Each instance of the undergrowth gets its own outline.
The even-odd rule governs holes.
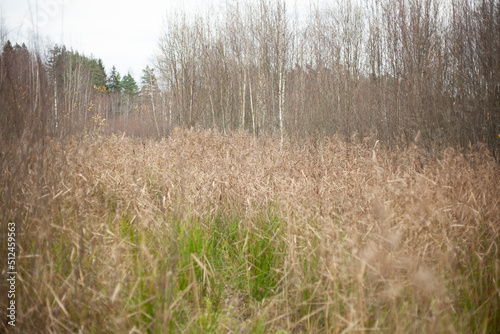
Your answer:
[[[500,331],[499,222],[499,166],[483,149],[463,154],[450,149],[433,158],[414,145],[405,150],[390,151],[365,143],[347,144],[335,138],[309,144],[278,143],[237,132],[229,136],[208,131],[180,131],[160,141],[116,137],[98,140],[69,138],[62,142],[49,140],[43,151],[27,148],[2,153],[2,175],[0,181],[2,232],[2,271],[6,274],[6,222],[15,221],[17,229],[17,327],[8,327],[2,317],[2,327],[12,332],[151,333],[341,333],[367,331],[390,333],[492,333]],[[2,283],[0,310],[7,308],[6,284]]]

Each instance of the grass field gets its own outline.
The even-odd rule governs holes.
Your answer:
[[[242,132],[226,136],[208,131],[182,130],[161,141],[134,139],[124,136],[90,139],[47,140],[41,148],[22,146],[2,153],[3,167],[0,186],[3,248],[0,261],[5,274],[6,261],[5,244],[7,220],[15,222],[17,247],[16,328],[5,325],[6,283],[1,285],[2,330],[24,333],[342,333],[367,332],[398,333],[498,333],[500,329],[500,267],[499,244],[500,214],[500,165],[481,148],[464,153],[449,149],[432,158],[415,145],[403,151],[388,151],[369,141],[347,144],[335,138],[281,145],[270,139],[257,139]]]

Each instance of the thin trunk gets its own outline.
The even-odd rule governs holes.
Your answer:
[[[282,71],[282,65],[280,61],[279,77],[278,82],[279,91],[278,94],[278,108],[279,120],[280,140],[280,144],[283,145],[283,116],[284,90],[284,86],[285,84]]]
[[[56,75],[54,72],[54,112],[55,128],[55,132],[57,135],[58,129],[58,109],[57,102],[58,104],[57,87],[57,82]],[[54,71],[55,73],[55,70]]]
[[[245,65],[243,65],[243,90],[241,98],[242,98],[241,117],[241,127],[244,131],[245,127],[245,118],[246,98],[246,72]]]
[[[255,115],[253,103],[252,88],[252,82],[250,77],[249,82],[249,88],[250,106],[252,122],[252,127],[253,135],[257,134],[256,133],[255,122]]]
[[[216,123],[215,120],[215,113],[211,87],[209,71],[208,70],[208,65],[205,71],[208,89],[208,91],[210,102],[211,111],[212,121],[212,129],[215,130]]]
[[[160,134],[157,120],[155,108],[154,97],[154,91],[152,79],[152,75],[150,73],[149,75],[151,91],[151,96],[152,108],[154,120],[155,125],[158,138],[159,136],[160,138]]]

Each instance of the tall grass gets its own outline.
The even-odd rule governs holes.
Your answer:
[[[270,139],[257,139],[241,132],[226,136],[210,131],[177,131],[169,138],[157,141],[114,136],[97,140],[76,138],[46,142],[41,156],[33,148],[27,156],[21,149],[1,153],[3,166],[0,187],[3,244],[8,219],[16,222],[18,229],[17,327],[8,328],[3,317],[2,326],[12,332],[153,333],[341,333],[367,331],[394,333],[491,333],[500,331],[500,260],[498,247],[500,219],[500,171],[497,163],[482,148],[463,154],[453,150],[443,151],[439,157],[430,157],[416,146],[401,151],[388,151],[368,143],[348,144],[334,138],[308,143],[280,145]],[[1,285],[0,309],[6,310],[5,284]],[[6,254],[0,260],[5,273]]]

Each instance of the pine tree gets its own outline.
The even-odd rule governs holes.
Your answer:
[[[158,90],[157,79],[154,73],[154,69],[153,69],[148,66],[144,69],[143,70],[143,74],[141,78],[141,93],[147,96],[151,95],[152,92]]]
[[[141,92],[142,98],[145,100],[149,100],[151,104],[151,108],[153,115],[153,120],[155,125],[156,131],[158,137],[160,136],[160,132],[156,113],[155,102],[155,98],[157,98],[159,91],[156,78],[154,74],[154,70],[148,66],[143,71],[143,75],[141,78],[141,85],[142,83]]]
[[[103,63],[101,59],[97,59],[91,58],[90,61],[90,67],[92,78],[92,84],[98,87],[105,86],[106,86],[107,82],[107,76]]]
[[[11,43],[8,39],[3,48],[2,56],[3,55],[4,55],[13,51],[13,48]]]
[[[122,85],[121,76],[118,71],[117,71],[115,66],[113,66],[110,74],[108,79],[107,86],[109,92],[111,93],[115,92],[120,93],[122,92]]]
[[[129,72],[128,74],[123,77],[121,83],[122,88],[124,93],[130,97],[132,97],[138,94],[139,89],[137,84],[135,80]]]

